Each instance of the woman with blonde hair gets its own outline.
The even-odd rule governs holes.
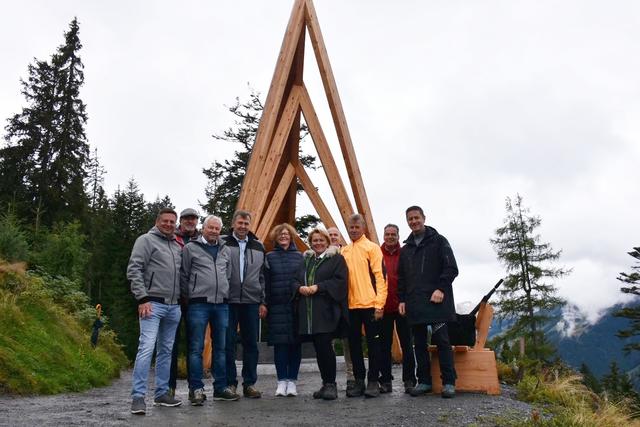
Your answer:
[[[297,236],[295,229],[289,224],[284,223],[275,226],[272,230],[270,236],[274,244],[274,249],[266,255],[265,270],[265,294],[268,311],[267,319],[268,329],[268,344],[274,346],[274,362],[276,367],[277,381],[276,396],[297,396],[296,382],[301,361],[301,343],[294,329],[294,309],[291,288],[302,265],[303,257],[296,247],[294,241]]]
[[[348,321],[347,290],[347,278],[348,270],[344,259],[340,254],[338,249],[330,245],[330,237],[324,229],[314,228],[309,235],[309,244],[311,249],[305,252],[303,265],[298,276],[298,280],[293,287],[297,297],[297,323],[298,331],[303,341],[312,341],[316,352],[317,361],[323,384],[320,390],[312,394],[315,399],[333,400],[337,398],[336,375],[336,358],[332,343],[333,338],[346,336]]]

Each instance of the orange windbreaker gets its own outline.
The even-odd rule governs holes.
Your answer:
[[[387,285],[383,273],[383,256],[380,247],[369,240],[363,235],[360,239],[342,248],[341,253],[345,259],[348,267],[348,299],[349,309],[376,308],[384,308],[387,296]],[[375,290],[372,282],[372,274],[375,279]]]

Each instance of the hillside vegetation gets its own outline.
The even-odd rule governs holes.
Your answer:
[[[127,365],[127,359],[116,341],[114,332],[102,329],[96,349],[92,348],[90,341],[91,327],[96,313],[87,303],[86,295],[76,289],[76,283],[62,277],[52,277],[44,273],[24,272],[24,263],[10,264],[0,260],[0,394],[48,394],[81,390],[108,384],[111,379],[118,377],[121,369]]]

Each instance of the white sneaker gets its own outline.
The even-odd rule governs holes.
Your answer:
[[[292,381],[288,380],[286,384],[286,395],[289,396],[297,396],[297,392],[296,383]]]
[[[276,391],[275,396],[278,396],[283,397],[287,395],[287,381],[278,381],[277,383],[277,387]]]

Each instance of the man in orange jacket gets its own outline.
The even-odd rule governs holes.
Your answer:
[[[348,220],[348,231],[351,243],[342,249],[341,253],[345,259],[349,270],[348,287],[348,298],[350,323],[349,332],[349,343],[355,379],[355,385],[353,389],[347,391],[347,397],[353,397],[360,396],[375,397],[379,395],[378,377],[380,366],[380,345],[381,321],[387,296],[387,286],[383,273],[383,257],[380,247],[371,241],[364,235],[365,227],[364,218],[359,214],[354,214]],[[361,330],[364,325],[367,342],[369,363],[368,382],[365,390],[364,379],[366,373],[362,348]]]

